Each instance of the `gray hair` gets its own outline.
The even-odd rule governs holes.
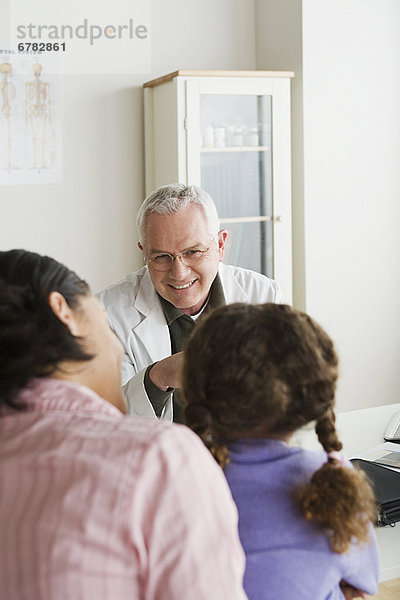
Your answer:
[[[208,224],[208,228],[209,232],[213,237],[217,236],[219,229],[219,218],[215,204],[210,195],[199,187],[193,185],[187,186],[183,184],[176,183],[162,186],[150,193],[139,208],[137,216],[137,225],[139,237],[143,237],[145,221],[149,214],[154,213],[165,215],[169,215],[184,209],[191,204],[197,204],[202,207]]]

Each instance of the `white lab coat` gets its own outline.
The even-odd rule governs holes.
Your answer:
[[[144,267],[137,272],[129,274],[119,282],[107,288],[97,296],[106,310],[111,326],[123,344],[125,351],[122,366],[122,383],[128,406],[129,413],[148,417],[157,418],[144,386],[144,374],[149,365],[171,355],[171,343],[169,331],[160,301],[150,278],[147,267]],[[219,272],[227,304],[238,302],[251,303],[282,302],[281,292],[276,282],[256,272],[219,263]],[[161,418],[172,421],[172,394],[163,411]]]

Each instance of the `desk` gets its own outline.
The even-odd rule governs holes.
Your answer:
[[[339,437],[343,444],[343,451],[347,458],[354,458],[359,453],[384,442],[383,433],[386,426],[393,414],[400,409],[400,403],[337,414],[337,429]],[[400,577],[400,521],[394,528],[388,527],[376,528],[376,532],[380,554],[380,582]],[[313,428],[308,426],[293,436],[291,443],[309,449],[321,449]]]

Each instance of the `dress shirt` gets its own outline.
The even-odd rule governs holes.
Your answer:
[[[242,584],[244,557],[237,534],[237,512],[222,473],[198,438],[186,427],[121,414],[116,408],[85,387],[69,382],[46,378],[31,381],[16,399],[25,403],[25,409],[17,411],[3,406],[0,413],[0,599],[5,600],[184,600],[182,599],[245,600]]]

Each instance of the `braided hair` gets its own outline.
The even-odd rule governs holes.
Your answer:
[[[200,437],[223,468],[229,461],[229,444],[240,439],[263,438],[285,438],[308,423],[314,422],[319,441],[327,453],[341,450],[342,445],[336,433],[334,411],[335,391],[338,374],[338,361],[332,340],[320,326],[306,314],[289,306],[269,303],[262,305],[234,304],[219,308],[195,328],[186,347],[183,374],[183,389],[186,402],[185,414],[186,422]],[[299,506],[305,518],[320,524],[330,538],[334,550],[341,553],[347,550],[353,537],[361,541],[368,539],[369,521],[374,515],[374,501],[370,486],[355,469],[339,467],[336,459],[328,460],[307,484],[294,490],[294,500]]]

